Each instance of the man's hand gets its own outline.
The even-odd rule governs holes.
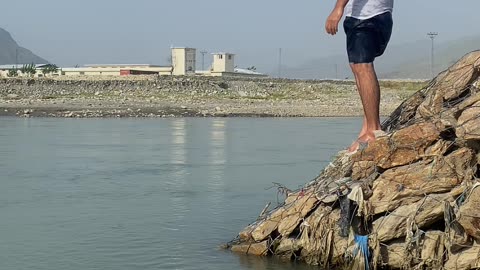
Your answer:
[[[338,31],[338,27],[339,23],[343,16],[344,10],[344,9],[340,7],[336,7],[332,12],[327,19],[325,27],[327,33],[331,35],[335,35]]]

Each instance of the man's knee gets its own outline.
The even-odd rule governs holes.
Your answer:
[[[352,70],[356,75],[360,75],[368,73],[375,72],[373,63],[351,63],[350,65]]]

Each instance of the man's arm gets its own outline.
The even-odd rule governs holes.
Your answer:
[[[345,7],[349,1],[350,0],[337,0],[335,7],[330,15],[327,20],[325,28],[327,33],[333,35],[335,35],[338,31],[338,26],[341,19],[342,19]]]

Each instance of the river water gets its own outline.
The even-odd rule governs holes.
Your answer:
[[[277,193],[272,183],[277,182],[294,189],[316,177],[337,151],[345,147],[351,142],[359,128],[360,120],[355,118],[285,119],[264,118],[156,119],[96,119],[0,118],[0,269],[34,269],[38,270],[65,269],[79,270],[92,269],[259,269],[311,269],[303,265],[281,263],[275,260],[235,255],[217,248],[232,239],[243,227],[256,218],[267,202],[277,202]]]

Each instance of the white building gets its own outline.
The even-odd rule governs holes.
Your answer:
[[[173,70],[173,75],[194,75],[196,70],[196,49],[192,48],[182,47],[173,47],[171,50],[171,54]]]
[[[214,53],[213,56],[212,72],[215,73],[233,73],[235,68],[234,54],[228,53]]]

